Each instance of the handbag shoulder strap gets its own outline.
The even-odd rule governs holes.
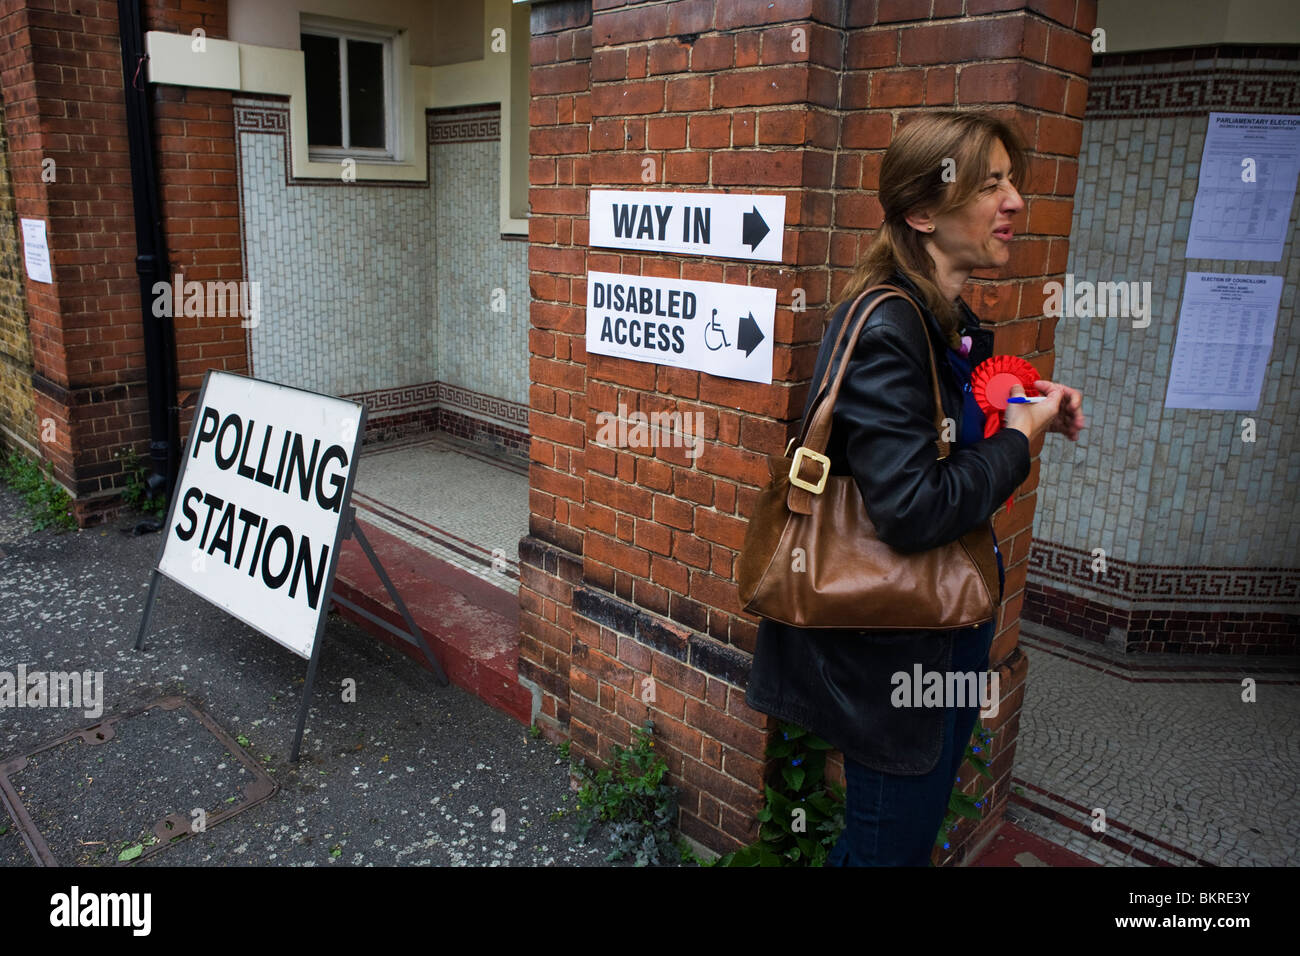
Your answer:
[[[852,318],[865,298],[873,292],[880,290],[891,290],[895,288],[885,284],[879,284],[865,290],[855,299],[846,312],[834,343],[825,369],[814,395],[820,398],[830,380],[836,364],[836,357],[839,353],[840,347],[849,328]],[[814,409],[810,408],[808,414],[805,418],[805,424],[811,417]],[[805,430],[801,429],[800,438]]]
[[[911,305],[922,327],[922,334],[927,346],[934,402],[934,423],[937,434],[938,459],[947,458],[951,447],[943,437],[943,413],[933,346],[920,311],[912,297],[895,286],[874,286],[861,294],[845,316],[823,378],[822,387],[829,375],[849,321],[865,296],[876,289],[886,290],[854,324],[829,392],[818,401],[805,420],[790,471],[791,483],[787,500],[790,510],[805,514],[810,512],[812,494],[819,493],[825,482],[811,480],[801,474],[806,468],[814,474],[820,465],[823,477],[829,473],[829,461],[824,454],[828,442],[834,406],[851,357],[866,321],[877,306],[889,298],[903,298]],[[815,493],[812,486],[820,486]]]

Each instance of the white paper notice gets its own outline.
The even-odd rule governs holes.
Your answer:
[[[1275,262],[1280,260],[1289,225],[1300,166],[1300,116],[1275,114],[1210,113],[1185,257]]]
[[[1284,278],[1277,276],[1187,273],[1165,407],[1231,410],[1255,410],[1259,403],[1264,376],[1270,356]]]
[[[46,283],[52,283],[51,265],[46,235],[46,223],[42,220],[24,219],[21,222],[27,276],[30,280]]]

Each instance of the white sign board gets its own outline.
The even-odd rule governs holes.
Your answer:
[[[30,280],[45,283],[52,283],[51,261],[48,245],[45,220],[24,219],[21,222],[25,260],[26,274]]]
[[[589,241],[591,246],[775,262],[781,261],[785,215],[785,196],[769,195],[602,190],[590,190]]]
[[[337,560],[342,509],[349,502],[364,408],[353,402],[218,371],[208,371],[177,481],[157,570],[303,657],[311,656],[321,616],[329,609],[329,590]]]
[[[712,375],[771,384],[776,289],[656,277],[588,272],[586,344],[587,352],[707,372]]]
[[[1273,343],[1283,284],[1282,276],[1191,272],[1187,274],[1164,407],[1250,411],[1257,410]]]

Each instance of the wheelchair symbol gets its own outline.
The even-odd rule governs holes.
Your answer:
[[[721,348],[729,346],[723,328],[716,322],[717,309],[713,309],[710,323],[705,328],[705,339],[706,345],[709,350],[717,350]],[[720,345],[713,344],[715,340],[715,334],[722,340]]]

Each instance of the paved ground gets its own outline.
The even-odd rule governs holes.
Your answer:
[[[103,716],[119,715],[111,740],[47,745],[98,720],[79,708],[0,709],[0,760],[31,755],[9,778],[59,863],[110,864],[130,846],[144,847],[143,865],[385,865],[602,865],[606,844],[576,845],[571,820],[551,815],[572,802],[566,759],[516,721],[456,686],[439,688],[429,673],[344,619],[330,617],[301,764],[288,761],[306,662],[172,583],[163,581],[144,652],[132,650],[159,538],[123,534],[115,527],[63,534],[33,532],[16,496],[0,485],[0,680],[23,664],[29,670],[104,672]],[[1300,862],[1297,784],[1300,779],[1300,679],[1294,659],[1210,660],[1157,654],[1125,658],[1026,625],[1022,642],[1031,664],[1008,823],[971,865],[1295,865]],[[230,816],[196,837],[156,850],[149,843],[155,824],[179,806]],[[14,825],[0,812],[0,866],[34,865]],[[187,710],[141,709],[172,694],[194,701],[236,744],[221,741]],[[244,810],[244,787],[262,776],[281,788],[272,798]],[[1108,829],[1102,840],[1089,827],[1094,808],[1106,810]],[[1256,678],[1258,703],[1241,702],[1241,677]],[[355,703],[342,699],[347,680],[356,681]]]
[[[608,847],[600,841],[575,846],[571,820],[549,818],[570,800],[568,762],[546,741],[530,739],[525,727],[454,686],[439,689],[430,674],[336,615],[328,624],[301,764],[288,761],[306,662],[170,582],[163,582],[144,652],[132,650],[159,536],[128,537],[113,527],[70,533],[33,532],[15,494],[0,485],[0,670],[104,672],[104,715],[124,714],[166,695],[186,695],[231,735],[247,738],[247,752],[282,788],[273,798],[142,860],[142,864],[191,865],[289,864],[326,866],[388,864],[495,865],[601,864]],[[12,778],[60,863],[114,863],[120,850],[141,842],[178,800],[213,815],[238,803],[238,785],[251,777],[208,731],[182,713],[153,711],[122,722],[117,737],[91,749],[80,742],[42,753]],[[0,762],[96,722],[77,709],[20,708],[0,710]],[[15,828],[0,812],[0,866],[33,865]],[[356,681],[356,703],[343,702],[343,680]]]
[[[1096,862],[1111,865],[1295,866],[1300,863],[1300,734],[1300,669],[1294,659],[1218,655],[1120,654],[1024,623],[1021,640],[1030,665],[1013,779],[1017,790],[1006,819]],[[1096,810],[1105,812],[1106,838],[1100,841],[1091,826]],[[1243,678],[1254,679],[1256,702],[1243,702]]]

